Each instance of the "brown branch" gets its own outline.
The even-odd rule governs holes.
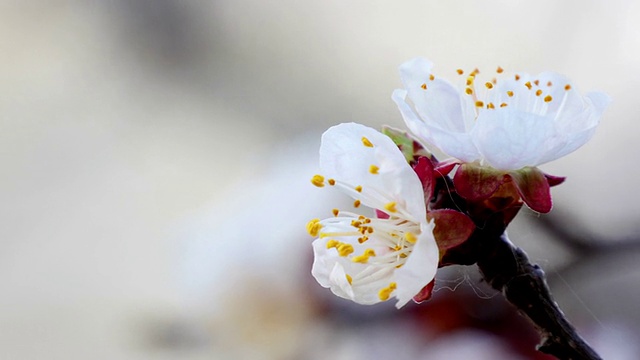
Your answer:
[[[525,252],[511,243],[505,233],[506,226],[521,207],[517,204],[508,204],[500,211],[488,209],[483,203],[470,203],[461,198],[455,191],[451,191],[454,187],[451,179],[447,177],[439,178],[436,188],[436,195],[431,204],[433,208],[450,208],[465,212],[473,219],[477,226],[476,230],[466,242],[446,252],[441,260],[441,266],[453,264],[468,265],[476,263],[487,283],[504,295],[506,299],[534,324],[541,338],[538,350],[562,360],[601,360],[600,356],[579,336],[553,299],[547,284],[543,270],[537,265],[530,262]]]
[[[542,340],[538,350],[564,360],[590,360],[601,359],[597,353],[578,335],[575,329],[566,318],[552,297],[546,282],[544,273],[538,265],[531,263],[523,250],[512,244],[504,233],[500,236],[485,237],[477,258],[477,264],[485,280],[495,289],[501,292],[509,302],[533,322],[540,334]]]

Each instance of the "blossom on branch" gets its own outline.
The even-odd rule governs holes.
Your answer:
[[[567,78],[553,72],[544,72],[534,77],[522,72],[507,77],[501,68],[497,69],[495,76],[484,82],[478,80],[480,71],[476,70],[466,74],[461,70],[457,71],[463,78],[464,85],[461,90],[431,72],[432,62],[422,58],[416,58],[401,65],[399,70],[405,89],[397,89],[392,96],[399,108],[408,127],[417,137],[465,163],[478,162],[482,165],[505,171],[537,166],[567,155],[583,145],[592,137],[602,114],[609,102],[608,96],[597,91],[581,96]],[[408,97],[413,107],[406,101]]]
[[[372,304],[387,300],[394,296],[397,300],[396,307],[400,308],[417,295],[433,280],[438,266],[439,256],[438,246],[433,235],[433,224],[427,220],[427,211],[422,183],[401,152],[391,139],[375,130],[355,123],[347,123],[332,127],[323,134],[320,150],[320,168],[323,175],[315,175],[311,182],[318,187],[336,187],[354,199],[353,210],[333,209],[333,216],[323,220],[315,219],[306,224],[308,232],[317,239],[313,241],[314,259],[312,273],[320,285],[330,289],[336,295],[361,304]],[[368,207],[369,214],[361,215],[363,207]]]
[[[571,153],[583,145],[592,137],[609,100],[607,95],[595,91],[581,96],[567,78],[553,72],[544,72],[536,76],[522,73],[506,76],[501,68],[496,69],[496,76],[480,82],[478,69],[466,74],[462,70],[458,70],[464,84],[460,90],[447,81],[435,76],[431,71],[432,63],[425,59],[417,58],[400,65],[400,73],[405,89],[395,90],[392,97],[398,106],[407,126],[419,139],[436,147],[448,155],[458,159],[461,165],[454,177],[456,191],[467,200],[482,201],[488,198],[504,184],[512,186],[526,204],[533,210],[544,213],[550,211],[552,206],[550,187],[561,183],[565,178],[551,176],[541,172],[535,167]]]

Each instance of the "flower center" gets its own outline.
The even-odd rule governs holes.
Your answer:
[[[390,276],[394,270],[403,266],[411,252],[420,232],[420,225],[388,210],[391,215],[387,219],[382,218],[368,217],[351,212],[334,209],[334,217],[323,220],[313,219],[307,226],[309,233],[322,239],[327,239],[325,247],[331,251],[336,251],[339,256],[344,258],[353,265],[345,266],[347,280],[351,286],[365,286]],[[387,300],[395,289],[395,285],[392,281],[388,286],[380,289],[378,296],[382,300]],[[394,203],[388,207],[396,207]]]
[[[550,80],[537,79],[518,74],[510,75],[505,74],[503,68],[497,67],[495,76],[486,81],[479,80],[480,72],[477,68],[468,73],[461,69],[457,69],[457,74],[464,79],[464,85],[465,102],[472,108],[476,119],[482,111],[488,111],[508,107],[514,107],[519,110],[544,116],[549,112],[555,112],[556,119],[566,105],[567,95],[572,88],[570,84],[555,84]],[[428,82],[435,80],[432,74],[429,79],[420,87],[427,92],[429,88]]]

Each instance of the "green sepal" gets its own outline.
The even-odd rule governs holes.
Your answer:
[[[433,156],[409,134],[404,131],[390,127],[386,125],[382,127],[382,133],[388,136],[399,148],[405,157],[406,161],[410,163],[414,161],[416,155],[426,156],[430,158]]]

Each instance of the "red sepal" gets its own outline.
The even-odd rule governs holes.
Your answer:
[[[552,201],[550,191],[550,184],[542,171],[534,167],[524,167],[526,168],[511,172],[508,174],[512,179],[520,196],[527,206],[533,210],[540,213],[548,213],[552,207]]]
[[[562,184],[566,179],[566,177],[557,176],[551,175],[545,173],[544,176],[545,176],[550,187],[556,186]]]
[[[491,196],[506,179],[505,174],[497,170],[479,165],[474,163],[466,163],[460,165],[456,172],[453,180],[457,193],[464,198],[471,201],[478,201],[483,200]]]
[[[466,241],[471,235],[476,228],[475,224],[473,222],[467,215],[452,209],[439,209],[428,212],[428,216],[434,219],[435,226],[433,234],[440,251],[441,255],[448,249],[455,247]]]
[[[413,301],[418,304],[419,304],[431,298],[433,289],[435,284],[435,279],[428,284],[420,290],[420,292],[413,297]]]
[[[425,196],[425,203],[428,205],[433,195],[434,189],[435,178],[434,167],[432,163],[428,158],[424,157],[420,157],[417,161],[413,167],[414,170],[421,182]]]
[[[435,165],[435,169],[436,176],[441,177],[443,177],[449,174],[453,169],[456,165],[460,164],[460,161],[456,159],[449,159],[441,162],[439,162]]]

